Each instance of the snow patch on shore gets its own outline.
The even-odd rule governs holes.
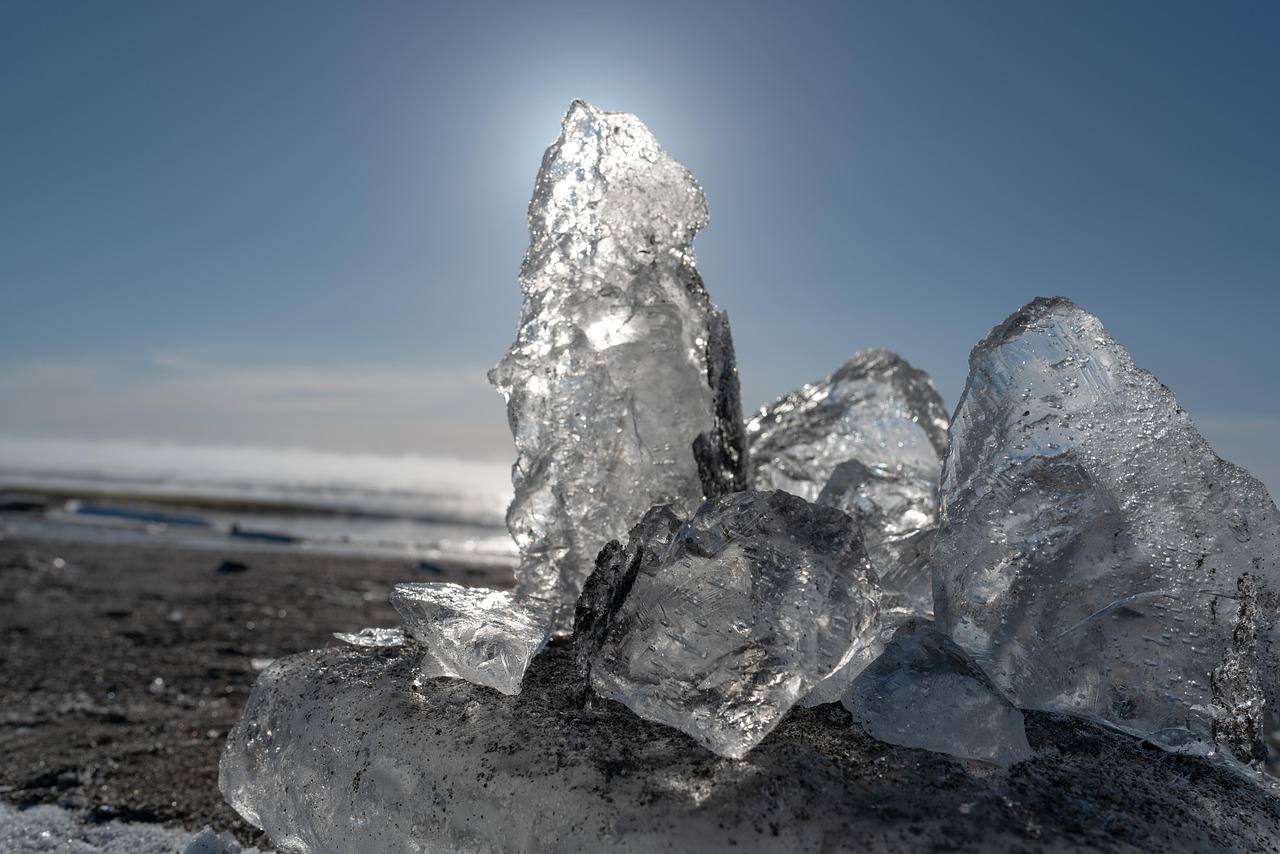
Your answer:
[[[46,851],[61,854],[266,854],[255,848],[244,849],[229,833],[216,834],[207,827],[194,835],[189,831],[170,829],[158,825],[135,822],[110,821],[101,823],[88,822],[83,813],[51,805],[40,805],[22,809],[0,802],[0,850],[12,854],[41,854]]]

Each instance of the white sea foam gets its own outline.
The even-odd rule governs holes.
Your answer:
[[[516,560],[516,549],[502,521],[512,495],[508,465],[407,454],[399,457],[292,449],[202,446],[131,441],[85,441],[0,437],[0,491],[55,492],[70,500],[50,503],[42,513],[0,511],[0,535],[140,545],[169,543],[198,548],[274,549],[305,548],[328,553],[408,558],[428,565],[449,564],[484,569],[509,569]]]
[[[439,515],[485,523],[500,519],[511,497],[509,464],[407,454],[399,456],[339,453],[295,448],[282,449],[192,445],[116,440],[88,441],[0,436],[0,488],[71,488],[115,493],[248,500],[324,509],[414,515]]]

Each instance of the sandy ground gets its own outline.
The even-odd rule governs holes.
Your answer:
[[[233,552],[98,545],[8,538],[0,541],[0,757],[0,797],[16,805],[51,803],[89,811],[93,818],[157,822],[175,828],[229,830],[244,844],[266,845],[261,832],[242,821],[224,802],[217,788],[217,767],[227,733],[240,716],[254,679],[268,660],[299,651],[340,644],[331,632],[400,624],[386,597],[396,582],[429,580],[484,581],[473,577],[425,576],[410,561],[340,558],[302,553]]]

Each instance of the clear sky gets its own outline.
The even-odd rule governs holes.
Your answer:
[[[712,222],[694,244],[711,295],[731,316],[748,408],[827,374],[858,348],[889,347],[932,375],[950,409],[959,401],[971,346],[1032,296],[1064,294],[1097,315],[1136,360],[1170,386],[1216,448],[1280,490],[1280,340],[1274,330],[1280,298],[1280,7],[1275,2],[554,2],[80,2],[7,0],[0,12],[0,435],[134,438],[512,458],[502,402],[483,377],[511,342],[521,301],[516,276],[527,239],[524,214],[538,164],[572,98],[638,115],[708,191]]]

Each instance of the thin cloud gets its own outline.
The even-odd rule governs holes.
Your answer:
[[[119,366],[68,362],[27,363],[0,369],[0,397],[7,402],[0,414],[0,433],[77,438],[162,438],[192,442],[226,442],[400,453],[418,452],[497,460],[513,456],[501,398],[486,382],[484,367],[417,371],[404,369],[327,370],[272,367],[241,368],[171,358],[152,361],[165,367],[159,376],[131,375]]]

